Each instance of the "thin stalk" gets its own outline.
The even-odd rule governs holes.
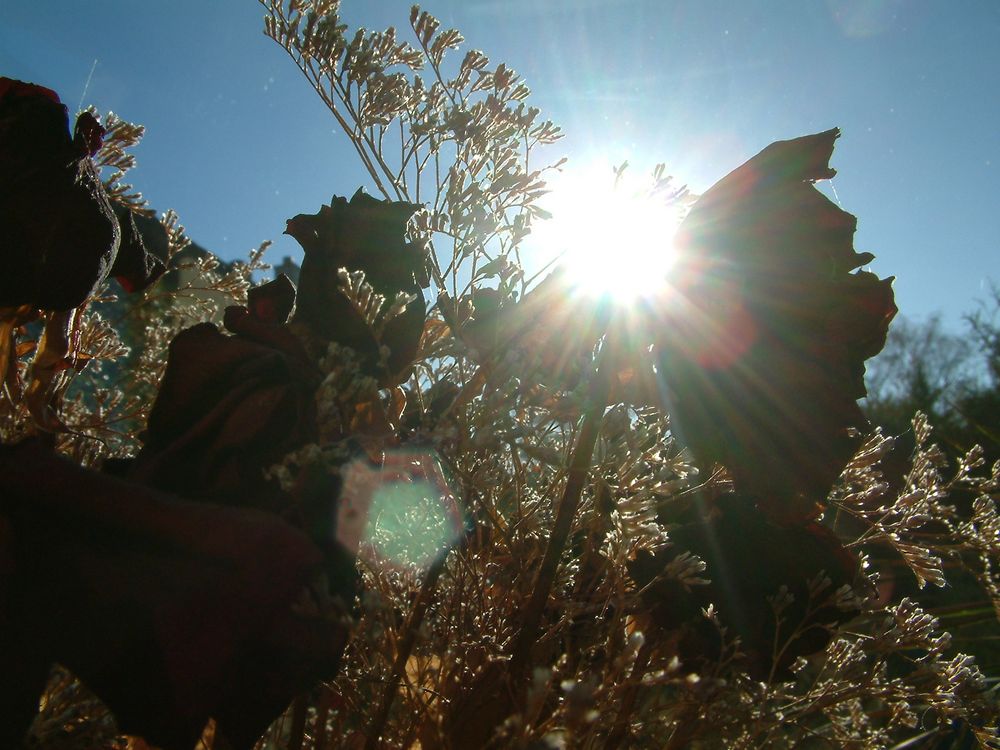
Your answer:
[[[386,682],[379,707],[364,745],[364,750],[374,750],[378,747],[394,701],[398,690],[398,685],[416,640],[417,633],[433,597],[437,582],[445,566],[447,554],[441,554],[437,560],[430,566],[399,641],[397,653],[389,676]]]
[[[663,749],[664,750],[683,750],[690,747],[692,741],[702,723],[698,721],[698,704],[688,704],[681,708],[679,720]]]
[[[292,705],[291,727],[287,746],[288,750],[302,750],[304,739],[308,705],[306,696],[300,695],[294,701]]]
[[[324,750],[326,743],[327,722],[333,697],[330,686],[324,685],[322,689],[320,700],[317,706],[317,714],[314,726],[314,748],[317,750]]]
[[[626,738],[632,713],[633,713],[640,688],[642,678],[649,663],[653,648],[651,639],[647,639],[639,649],[631,674],[631,681],[624,689],[618,714],[603,750],[616,750]]]
[[[531,650],[537,639],[541,621],[556,575],[560,558],[567,542],[589,472],[591,460],[610,392],[610,375],[607,362],[611,348],[605,345],[599,354],[597,371],[591,382],[590,394],[581,429],[570,463],[567,480],[557,513],[553,529],[526,608],[523,623],[512,644],[509,675],[516,686],[522,683],[530,661]]]

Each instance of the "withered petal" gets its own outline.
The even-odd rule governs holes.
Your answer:
[[[0,276],[0,306],[16,306],[28,304],[41,309],[64,311],[79,306],[110,271],[120,242],[120,229],[96,171],[88,158],[65,166],[58,164],[39,165],[36,169],[17,180],[17,189],[13,188],[14,175],[0,174],[0,260],[4,271]],[[45,206],[39,204],[37,195],[46,195]]]
[[[170,345],[166,373],[149,418],[144,446],[130,468],[129,479],[194,498],[207,498],[239,504],[278,510],[282,500],[275,484],[264,479],[263,470],[279,462],[285,454],[317,438],[313,395],[320,379],[318,371],[306,360],[293,336],[284,328],[257,321],[242,308],[228,308],[226,317],[246,325],[252,336],[226,336],[212,324],[200,324],[179,333]]]
[[[812,183],[836,174],[827,164],[840,131],[835,129],[771,145],[710,188],[694,205],[678,231],[678,259],[657,345],[661,360],[659,368],[672,396],[670,406],[675,428],[701,462],[719,461],[729,469],[739,490],[760,496],[770,511],[787,519],[812,517],[857,445],[848,431],[867,426],[856,400],[864,395],[864,361],[881,350],[895,308],[890,282],[858,269],[874,256],[853,250],[856,220],[819,192]]]
[[[126,292],[131,293],[145,289],[165,273],[166,268],[163,262],[153,254],[148,251],[136,223],[134,214],[128,208],[115,204],[114,209],[121,231],[121,241],[110,273],[121,285]]]
[[[288,277],[282,273],[273,280],[261,285],[251,288],[248,293],[248,308],[253,316],[261,321],[277,325],[282,325],[287,322],[295,304],[296,292],[294,285]]]
[[[54,91],[38,85],[0,77],[0,161],[7,170],[20,170],[42,156],[52,155],[63,161],[78,156],[69,137],[69,126],[68,111]]]
[[[12,98],[17,97],[33,98],[38,97],[47,98],[56,103],[61,103],[58,94],[51,89],[37,84],[29,83],[5,77],[0,77],[0,101],[8,96]]]
[[[81,155],[96,156],[102,145],[103,139],[107,132],[94,115],[89,112],[84,112],[79,115],[75,124],[73,142]]]
[[[125,288],[138,288],[152,280],[159,273],[159,264],[147,255],[132,227],[127,224],[122,244],[122,228],[91,157],[100,147],[105,130],[91,113],[83,113],[76,122],[75,137],[70,138],[67,109],[50,89],[9,79],[0,79],[0,268],[0,306],[30,305],[40,309],[64,311],[80,306],[89,295],[117,266]]]
[[[0,548],[13,563],[5,566],[6,618],[0,621],[0,661],[24,681],[0,691],[0,698],[22,703],[28,695],[37,710],[38,686],[54,660],[66,665],[113,710],[122,729],[170,750],[187,750],[194,745],[208,717],[216,717],[235,747],[247,748],[297,693],[335,674],[345,635],[343,625],[298,623],[288,612],[293,600],[324,559],[305,535],[271,514],[193,503],[85,469],[30,442],[0,449],[0,528],[4,533]],[[307,644],[313,649],[309,657],[285,658]],[[308,633],[308,627],[322,627],[324,637]],[[6,727],[16,740],[19,729]],[[10,719],[8,704],[0,709]]]

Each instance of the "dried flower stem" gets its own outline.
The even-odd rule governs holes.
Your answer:
[[[604,750],[616,750],[627,736],[630,719],[635,707],[643,675],[649,663],[653,648],[654,640],[648,639],[643,642],[637,654],[631,675],[631,681],[623,691],[620,708],[611,732],[604,746]]]
[[[287,750],[302,750],[304,740],[306,720],[308,708],[308,701],[305,695],[299,695],[292,704],[291,725],[287,747]]]
[[[316,717],[314,725],[313,740],[313,748],[322,748],[326,747],[326,741],[327,723],[333,697],[333,692],[331,687],[324,685],[322,689],[320,698],[316,710]]]
[[[522,684],[530,659],[531,649],[536,640],[543,613],[557,572],[559,560],[566,544],[589,472],[592,457],[610,392],[610,377],[608,362],[610,348],[604,346],[598,356],[598,368],[591,381],[589,398],[580,433],[571,460],[567,480],[557,513],[553,529],[526,608],[523,623],[513,642],[509,674],[514,686]]]
[[[442,416],[442,421],[459,411],[472,401],[475,397],[481,393],[488,380],[490,369],[486,364],[477,368],[473,373],[469,380],[462,388],[452,403],[446,410]]]
[[[383,733],[398,690],[398,684],[402,676],[416,640],[416,635],[431,602],[439,578],[444,569],[447,555],[442,554],[429,568],[412,610],[402,633],[391,672],[386,682],[377,713],[374,718],[371,729],[364,746],[364,750],[376,750]]]
[[[676,725],[667,743],[663,750],[679,750],[690,747],[692,741],[697,734],[699,707],[697,703],[689,703],[681,708]]]

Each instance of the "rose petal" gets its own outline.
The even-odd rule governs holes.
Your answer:
[[[53,660],[65,664],[110,706],[124,732],[144,735],[149,741],[168,750],[192,748],[210,716],[235,747],[247,749],[296,694],[320,679],[335,674],[345,634],[343,625],[327,622],[303,623],[290,616],[289,606],[324,558],[306,536],[271,514],[188,502],[82,468],[31,442],[0,449],[0,526],[8,530],[1,547],[14,550],[14,577],[4,579],[10,589],[0,660],[25,682],[0,690],[0,699],[33,698],[36,710],[39,689]],[[7,720],[12,717],[5,703],[0,709]],[[308,659],[299,649],[312,648]],[[5,728],[17,740],[16,728]]]
[[[290,279],[285,274],[280,274],[273,280],[262,285],[250,289],[248,293],[248,307],[252,315],[263,322],[278,326],[286,323],[293,309],[296,298],[296,290]]]
[[[670,391],[674,427],[701,462],[722,462],[730,471],[739,490],[759,496],[769,511],[786,519],[812,517],[856,446],[848,431],[867,425],[855,399],[864,395],[864,360],[879,352],[895,309],[890,284],[866,272],[850,272],[873,259],[871,253],[856,253],[852,242],[857,220],[822,195],[811,183],[836,174],[827,164],[840,131],[832,130],[771,145],[714,185],[698,200],[678,231],[678,257],[673,284],[663,303],[659,369]]]

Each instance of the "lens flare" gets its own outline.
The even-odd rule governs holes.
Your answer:
[[[351,462],[343,468],[343,490],[337,513],[337,539],[346,547],[376,565],[386,564],[403,569],[424,569],[458,542],[463,530],[462,518],[455,499],[434,456],[424,452],[398,451],[387,453],[381,467],[360,459]]]
[[[406,565],[427,566],[455,540],[454,518],[447,508],[442,505],[439,488],[427,481],[390,481],[384,483],[374,491],[365,537],[374,545],[378,555]]]

